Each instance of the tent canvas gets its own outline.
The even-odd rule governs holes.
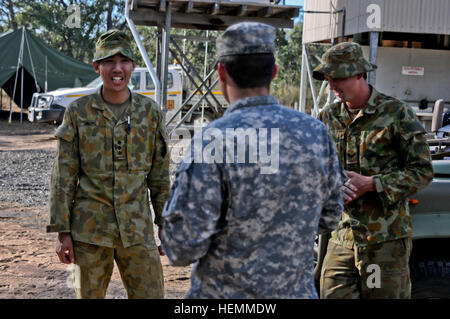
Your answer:
[[[87,84],[98,76],[94,71],[91,65],[84,63],[78,61],[61,53],[55,49],[49,46],[43,41],[24,28],[13,31],[11,30],[0,35],[0,85],[12,99],[14,94],[14,102],[18,105],[21,106],[21,96],[23,93],[22,107],[26,109],[30,105],[33,93],[38,92],[51,91],[60,88],[68,88],[82,86]],[[22,79],[22,67],[23,69],[23,92],[21,87]],[[16,86],[15,93],[14,92],[14,86]]]

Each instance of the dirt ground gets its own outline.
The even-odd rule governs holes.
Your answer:
[[[47,217],[46,207],[25,207],[16,203],[0,202],[0,299],[11,298],[40,298],[49,299],[60,298],[64,299],[75,298],[75,294],[70,285],[70,274],[68,266],[59,262],[55,252],[56,233],[45,233],[45,225]],[[0,127],[0,151],[29,150],[39,148],[56,148],[56,142],[52,135],[54,127],[50,125],[37,125],[29,123],[22,125],[16,121],[11,124],[2,119]],[[161,258],[163,266],[165,281],[165,298],[183,298],[189,288],[191,267],[171,267],[168,260],[165,256]],[[126,293],[122,285],[117,267],[115,267],[106,297],[111,299],[126,298]]]

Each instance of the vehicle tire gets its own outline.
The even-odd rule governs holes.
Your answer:
[[[412,299],[446,299],[450,298],[450,260],[423,260],[410,265],[412,288],[411,295]]]

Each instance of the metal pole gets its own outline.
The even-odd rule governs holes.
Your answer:
[[[23,53],[24,35],[24,27],[22,27],[22,36],[20,48],[19,53],[18,61],[16,69],[15,81],[14,84],[13,95],[10,101],[10,113],[8,122],[10,125],[12,118],[12,103],[14,100],[16,91],[17,81],[18,76],[19,68],[22,64]]]
[[[311,67],[309,62],[308,59],[306,60],[307,72],[311,89],[312,96],[314,105],[314,108],[311,115],[314,117],[317,117],[319,109],[317,104],[317,100],[315,91],[314,84],[313,80]]]
[[[205,49],[204,66],[204,74],[203,78],[207,77],[206,76],[207,68],[207,64],[208,46],[208,41],[205,41]],[[204,117],[204,115],[205,103],[202,103],[201,121],[202,126],[203,125]],[[208,39],[209,34],[209,30],[207,30],[206,32],[206,36]]]
[[[183,47],[183,53],[185,56],[186,48],[186,40],[187,42],[186,35],[186,28],[184,31]],[[185,63],[184,56],[183,59],[182,63],[184,64]]]
[[[343,12],[342,32],[342,41],[346,41],[345,32],[346,16],[346,11],[345,7],[340,10]]]
[[[47,61],[47,56],[45,56],[45,91],[46,93],[48,89],[47,74],[48,70]]]
[[[306,81],[307,73],[306,61],[307,57],[305,47],[303,44],[302,49],[302,54],[301,75],[300,86],[299,107],[299,111],[300,111],[304,113],[306,112],[306,93],[307,85]]]
[[[22,69],[21,76],[21,94],[20,103],[21,109],[20,118],[20,122],[22,125],[23,111],[23,88],[24,72],[24,66],[22,65],[21,71]]]
[[[319,114],[319,107],[317,104],[316,90],[315,90],[314,86],[314,82],[313,80],[311,66],[308,59],[306,59],[306,68],[308,71],[309,86],[311,87],[311,92],[313,99],[314,104],[314,108],[312,112],[311,113],[312,116],[315,117]]]
[[[376,64],[377,60],[378,48],[379,32],[373,31],[375,32],[370,32],[370,48],[369,59],[370,63],[375,64]],[[375,71],[369,72],[368,73],[368,83],[372,85],[373,87],[376,83],[376,69]]]
[[[181,51],[179,47],[174,40],[173,45],[177,51],[181,54],[183,58],[185,58],[186,62],[188,65],[189,69],[194,76],[200,80],[200,82],[205,83],[198,73],[197,72],[195,68],[189,60]],[[204,83],[205,89],[206,87],[208,93],[205,94],[210,94],[213,100],[216,104],[217,108],[221,114],[224,111],[220,103],[214,95],[208,88],[209,87],[205,84]],[[192,84],[196,87],[199,92],[201,92],[202,91],[198,89],[203,85],[198,86],[193,78],[189,73],[188,70],[187,71],[181,63],[180,65],[183,69],[186,75],[190,80]],[[216,110],[211,103],[210,103],[208,98],[206,98],[206,102],[209,104],[216,116],[218,115]],[[169,49],[169,50],[175,59],[179,60],[176,54],[173,50]],[[214,65],[214,66],[218,63],[217,59]],[[209,73],[213,73],[216,71],[214,70],[213,70]]]
[[[128,0],[124,0],[125,2],[125,17],[128,25],[131,31],[137,45],[140,53],[143,58],[147,68],[153,81],[155,85],[155,98],[157,103],[160,104],[161,96],[160,87],[160,83],[158,77],[157,77],[148,55],[136,30],[136,28],[133,22],[129,17],[129,7]]]
[[[185,122],[187,118],[191,116],[191,115],[198,107],[202,102],[206,95],[203,95],[195,105],[190,109],[176,126],[168,133],[169,137],[170,137],[173,132],[179,127],[181,126],[181,124]],[[213,87],[218,83],[219,79],[216,79],[212,86]]]
[[[37,81],[37,79],[36,75],[33,61],[32,56],[30,49],[30,47],[27,36],[25,33],[25,42],[27,46],[29,56],[31,64],[33,75],[35,83],[36,91],[39,92],[41,91]]]
[[[165,115],[167,111],[167,86],[168,82],[169,48],[170,37],[171,19],[171,11],[172,5],[170,1],[167,4],[165,22],[164,30],[162,58],[163,58],[162,65],[162,97],[161,104],[163,108],[162,112],[163,114],[163,119],[165,119]]]

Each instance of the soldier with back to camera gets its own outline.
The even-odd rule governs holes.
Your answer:
[[[344,174],[326,127],[319,121],[309,116],[283,106],[269,93],[270,84],[277,71],[274,56],[275,29],[269,25],[245,22],[230,26],[217,40],[217,51],[219,56],[218,73],[223,94],[230,104],[223,117],[207,125],[202,132],[195,135],[191,143],[191,150],[180,165],[163,216],[162,246],[170,261],[176,265],[194,264],[188,298],[317,298],[313,273],[313,244],[317,231],[330,231],[336,227],[343,207],[341,192]],[[264,151],[270,152],[270,160],[261,160]],[[211,145],[217,146],[211,152]]]

